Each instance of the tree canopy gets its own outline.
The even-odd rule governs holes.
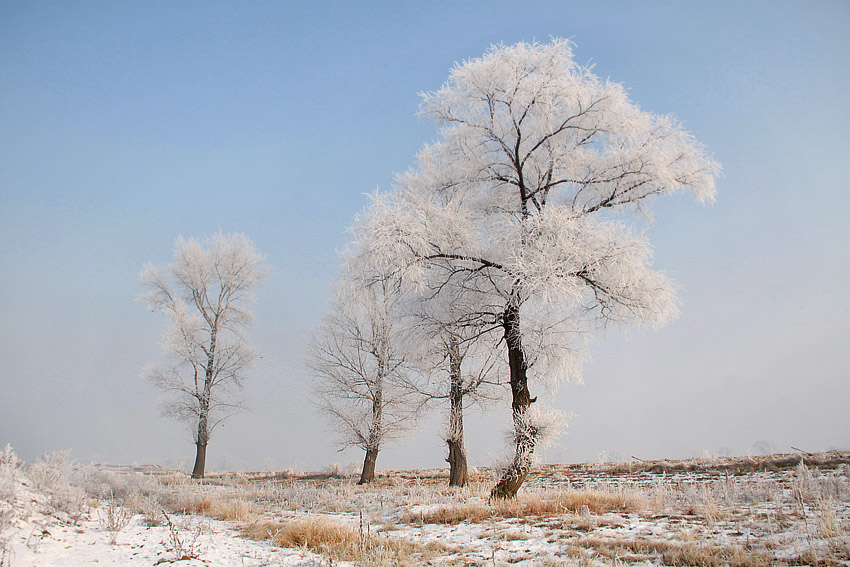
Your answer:
[[[461,290],[466,311],[456,323],[503,335],[510,371],[515,429],[531,433],[517,444],[517,462],[508,471],[519,483],[494,495],[512,495],[528,471],[523,451],[531,455],[540,427],[530,424],[528,374],[547,381],[578,380],[586,335],[605,323],[658,327],[676,314],[677,300],[667,276],[652,267],[650,244],[628,224],[626,214],[648,213],[652,198],[685,190],[704,203],[714,200],[714,177],[720,167],[674,118],[644,112],[630,101],[622,85],[596,77],[591,69],[574,63],[571,42],[555,39],[549,44],[496,45],[479,58],[455,65],[442,89],[424,94],[420,113],[437,125],[438,139],[420,150],[415,167],[398,178],[397,186],[390,194],[376,195],[354,231],[358,238],[367,241],[380,273],[390,273],[430,298]]]

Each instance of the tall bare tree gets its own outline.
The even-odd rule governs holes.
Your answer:
[[[652,269],[650,244],[626,224],[624,213],[646,211],[654,197],[688,190],[704,203],[715,195],[714,176],[720,167],[673,118],[640,111],[618,83],[600,80],[587,68],[574,63],[570,42],[556,39],[549,44],[494,45],[483,57],[456,65],[442,89],[423,95],[422,114],[438,124],[438,140],[420,151],[416,168],[401,176],[393,194],[375,197],[371,211],[362,217],[360,227],[374,244],[373,254],[393,276],[415,281],[438,295],[445,289],[462,289],[475,309],[466,315],[465,322],[501,336],[509,368],[516,455],[491,493],[497,498],[514,496],[528,474],[536,446],[557,419],[533,403],[529,375],[552,382],[565,378],[579,380],[585,333],[607,323],[658,326],[676,314],[676,299],[667,277]]]
[[[464,413],[466,408],[475,403],[483,408],[498,398],[500,386],[504,385],[501,377],[504,367],[498,343],[489,333],[481,333],[477,326],[467,324],[465,318],[471,307],[463,304],[464,297],[460,290],[451,295],[444,287],[441,293],[436,295],[426,286],[423,293],[408,292],[406,307],[408,326],[412,330],[408,343],[418,346],[416,350],[418,371],[411,376],[410,386],[429,402],[448,402],[444,434],[448,452],[446,460],[449,464],[449,485],[461,487],[468,482],[468,465],[464,429]]]
[[[192,478],[204,478],[207,446],[215,426],[243,407],[237,395],[242,386],[243,373],[256,356],[243,331],[253,320],[252,312],[248,309],[254,300],[253,291],[270,273],[264,266],[264,258],[244,234],[226,234],[218,233],[203,240],[178,238],[174,250],[175,261],[164,270],[149,264],[141,272],[140,281],[149,290],[138,297],[153,310],[165,313],[170,323],[163,342],[167,360],[166,364],[151,366],[146,370],[147,378],[170,395],[165,405],[165,413],[177,419],[189,422],[194,434],[196,454]]]
[[[409,369],[401,345],[403,340],[399,328],[399,298],[396,288],[387,280],[380,280],[367,287],[342,280],[331,311],[311,338],[308,363],[314,372],[318,406],[338,433],[341,448],[352,446],[363,448],[365,454],[359,485],[374,481],[377,456],[384,445],[412,427],[412,420],[421,405],[415,401],[413,392],[405,386]]]

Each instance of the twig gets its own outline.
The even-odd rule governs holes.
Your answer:
[[[799,452],[808,456],[814,456],[814,454],[795,447],[791,446],[791,450],[792,449],[798,452]]]

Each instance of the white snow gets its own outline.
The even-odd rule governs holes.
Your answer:
[[[226,522],[200,516],[170,515],[175,532],[166,525],[146,526],[142,514],[131,515],[128,524],[115,533],[106,528],[104,507],[109,504],[102,501],[98,507],[85,506],[81,518],[75,521],[65,512],[54,507],[51,496],[40,491],[22,474],[5,470],[4,487],[14,495],[10,500],[12,514],[11,525],[0,534],[0,567],[71,567],[96,565],[102,567],[174,565],[184,567],[236,566],[243,567],[321,567],[329,564],[313,553],[290,549],[283,549],[241,537],[239,531]],[[174,535],[180,540],[181,547],[176,549]]]

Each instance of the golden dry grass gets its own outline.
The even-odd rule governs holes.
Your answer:
[[[836,558],[818,556],[810,550],[794,558],[790,558],[786,561],[778,560],[762,551],[747,549],[738,545],[720,546],[704,542],[680,542],[656,539],[637,539],[585,537],[578,540],[580,546],[591,551],[593,555],[617,560],[640,561],[650,560],[654,557],[660,556],[662,565],[676,567],[784,567],[799,565],[812,565],[833,566],[842,565]]]
[[[314,517],[286,522],[254,522],[245,527],[244,532],[247,537],[258,540],[269,540],[278,546],[305,549],[340,561],[358,561],[370,565],[387,565],[408,566],[419,565],[425,559],[450,551],[450,547],[434,542],[418,544],[404,540],[392,539],[362,531],[325,518]]]
[[[205,515],[213,506],[213,500],[207,496],[195,494],[171,494],[163,497],[162,502],[163,507],[171,512],[181,514],[190,514]]]
[[[220,520],[242,522],[247,522],[253,520],[259,514],[259,510],[250,502],[244,500],[234,499],[214,501],[205,514]]]
[[[488,503],[467,503],[445,507],[435,511],[423,514],[412,514],[406,519],[411,523],[419,522],[423,523],[454,524],[466,521],[476,523],[499,519],[513,518],[518,519],[548,517],[569,514],[577,515],[585,512],[598,515],[610,512],[628,513],[641,511],[647,507],[647,500],[639,493],[626,491],[608,492],[589,490],[565,490],[544,494],[522,494],[513,499],[492,501]]]

